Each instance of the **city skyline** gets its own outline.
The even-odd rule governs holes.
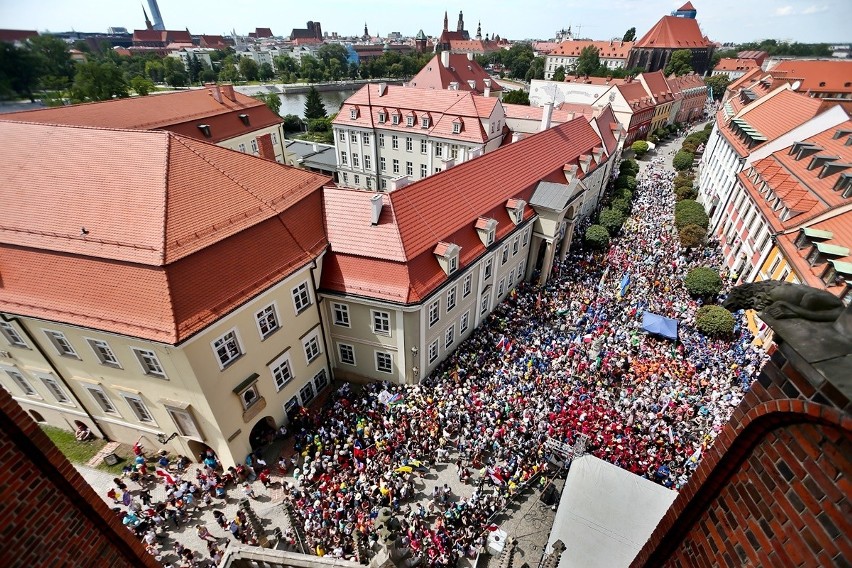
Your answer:
[[[288,35],[292,28],[303,27],[308,20],[321,21],[324,30],[346,36],[361,35],[365,21],[371,34],[385,36],[393,30],[412,37],[421,27],[427,35],[439,35],[442,26],[443,10],[447,11],[451,29],[455,27],[459,10],[464,11],[465,27],[473,32],[481,21],[483,35],[495,33],[512,40],[552,38],[557,29],[571,27],[576,35],[597,39],[620,38],[629,27],[635,27],[639,38],[660,18],[683,4],[684,0],[614,0],[594,5],[577,1],[533,0],[522,5],[478,0],[440,4],[419,0],[407,1],[403,17],[397,4],[388,0],[370,0],[366,5],[334,0],[288,6],[285,15],[280,6],[266,0],[243,0],[238,11],[216,9],[224,4],[187,0],[180,2],[160,0],[159,4],[167,29],[188,29],[195,34],[224,34],[235,28],[238,34],[246,34],[258,27],[269,27],[278,36]],[[702,30],[711,40],[721,42],[746,42],[769,38],[810,43],[823,42],[836,43],[850,40],[843,23],[852,19],[852,5],[842,0],[785,0],[745,3],[728,0],[710,2],[698,0],[695,4]],[[0,20],[6,28],[59,32],[63,31],[104,32],[110,26],[125,27],[129,30],[144,28],[142,3],[126,0],[82,0],[71,5],[59,0],[37,0],[29,3],[13,2],[0,4]],[[742,25],[731,26],[732,21],[742,21]]]

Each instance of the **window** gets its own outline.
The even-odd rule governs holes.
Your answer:
[[[452,145],[451,148],[451,158],[454,159],[454,160],[458,158],[459,150],[458,146],[456,145]]]
[[[393,370],[392,365],[392,358],[391,353],[375,351],[376,365],[376,370],[380,372],[388,373],[392,373]]]
[[[93,351],[101,364],[116,367],[120,367],[120,364],[109,346],[107,342],[101,340],[87,339],[87,341]]]
[[[352,157],[352,164],[354,168],[360,167],[360,163],[359,154],[353,152]]]
[[[27,396],[37,397],[38,395],[27,379],[18,371],[10,369],[5,369],[6,373]]]
[[[434,340],[428,347],[428,362],[431,364],[437,360],[438,356],[438,340]]]
[[[406,137],[406,151],[410,151],[409,152],[413,151],[413,138],[409,137]]]
[[[527,246],[529,239],[529,229],[528,229],[524,231],[522,239],[522,246],[525,247]]]
[[[316,332],[303,342],[303,346],[307,363],[309,364],[318,358],[321,352],[318,334]]]
[[[392,171],[394,174],[398,174],[400,170],[399,167],[399,160],[397,159],[393,159],[392,164]]]
[[[435,155],[438,157],[442,157],[443,153],[443,145],[439,143],[435,143]]]
[[[460,317],[459,330],[460,335],[465,333],[469,326],[469,312],[466,312]]]
[[[458,122],[454,122],[453,125],[453,133],[456,134],[460,133],[461,129],[461,123]]]
[[[367,177],[366,179],[365,177],[366,185],[367,189],[372,189],[372,179],[371,177]]]
[[[429,307],[429,323],[430,327],[439,321],[440,315],[440,301],[436,299]]]
[[[398,125],[400,116],[397,114],[393,114],[392,117],[392,124],[394,125]]]
[[[189,411],[170,407],[165,407],[175,425],[177,430],[180,435],[193,438],[202,439],[201,434],[194,419]]]
[[[369,155],[364,155],[364,166],[366,170],[370,170],[372,169],[371,156]]]
[[[353,177],[353,183],[355,186],[360,185],[360,175],[356,174]]]
[[[362,133],[362,141],[364,145],[369,145],[370,143],[370,137],[369,133]]]
[[[429,118],[427,117],[423,117],[421,122],[422,128],[429,128]]]
[[[348,308],[348,304],[332,303],[333,319],[335,325],[343,327],[350,327],[350,320]]]
[[[379,112],[378,115],[378,122],[383,123],[386,121],[386,116],[384,112]]]
[[[338,343],[338,350],[340,362],[346,364],[351,365],[355,365],[356,363],[354,348],[354,346],[348,344]]]
[[[383,191],[387,189],[387,180],[385,179],[381,179],[381,186],[380,186]]]
[[[386,158],[384,157],[380,157],[380,168],[381,172],[386,172]]]
[[[490,298],[489,299],[489,294],[485,294],[482,298],[481,302],[480,313],[482,315],[483,315],[488,311],[488,307]]]
[[[490,258],[485,261],[484,270],[484,280],[491,278],[493,270],[493,258]]]
[[[352,143],[357,143],[358,139],[357,132],[354,132],[354,131],[350,133],[350,139]]]
[[[343,151],[341,151],[341,164],[343,165],[347,165],[348,163],[348,161],[347,152]]]
[[[240,143],[238,146],[238,150],[243,153],[246,153],[246,147],[244,143]]]
[[[235,330],[231,330],[211,343],[220,365],[223,369],[242,355],[241,347]]]
[[[424,178],[428,176],[428,172],[427,165],[425,164],[421,164],[420,169],[420,179]]]
[[[284,386],[290,382],[293,378],[291,363],[289,353],[284,353],[277,358],[268,366],[276,388],[276,391],[280,391]]]
[[[393,134],[392,139],[392,149],[398,149],[399,147],[399,137]]]
[[[261,339],[265,339],[279,328],[274,304],[271,304],[258,311],[255,315],[256,320]]]
[[[509,246],[505,245],[502,250],[501,261],[501,266],[506,264],[508,260]]]
[[[376,311],[372,311],[373,325],[373,333],[390,336],[390,315],[388,312]]]
[[[455,286],[448,290],[447,295],[447,309],[446,307],[447,312],[451,311],[456,306],[457,294],[457,289]]]
[[[493,244],[495,240],[495,236],[496,230],[492,229],[487,232],[486,237],[486,246],[489,246]]]
[[[512,268],[509,273],[507,280],[507,283],[510,288],[513,282],[514,282],[515,276],[515,268]]]
[[[311,305],[311,300],[307,282],[303,282],[291,291],[297,315]]]
[[[408,127],[413,127],[414,125],[414,117],[412,116],[408,116],[407,118],[407,122],[406,122]]]
[[[338,138],[340,142],[345,142],[345,131],[341,131],[343,130],[339,131],[338,132]]]
[[[59,403],[66,404],[72,403],[66,393],[54,378],[47,376],[42,376],[41,379],[45,386]]]
[[[420,142],[420,150],[421,154],[426,154],[427,152],[427,143],[426,139],[422,139]]]
[[[524,275],[525,261],[523,260],[522,259],[518,266],[517,273],[517,277],[519,280],[523,278]]]
[[[137,396],[126,394],[122,395],[138,421],[149,423],[156,423],[143,401]]]
[[[239,393],[240,398],[244,409],[247,409],[257,402],[260,398],[259,394],[257,390],[256,381]]]
[[[143,349],[131,348],[137,358],[145,374],[152,375],[161,378],[165,378],[166,376],[157,356],[153,351]]]
[[[105,392],[99,387],[92,385],[86,385],[86,389],[104,413],[118,414],[117,410]]]
[[[325,369],[323,369],[315,375],[313,379],[314,384],[317,392],[319,392],[328,385],[329,382],[327,373]]]
[[[499,282],[497,296],[500,297],[502,296],[505,290],[505,279],[501,279]]]
[[[299,392],[302,403],[302,405],[307,405],[315,396],[313,385],[309,382],[302,387]]]
[[[18,347],[27,347],[26,343],[11,324],[4,322],[0,322],[0,335],[2,335],[10,345]]]
[[[258,148],[256,139],[251,139],[250,142],[252,153],[257,154],[258,152]]]
[[[449,258],[448,274],[452,274],[457,271],[458,267],[458,252]]]
[[[276,133],[272,133],[271,135],[272,143],[276,145],[278,144],[278,141]]]
[[[348,182],[347,178],[347,174],[346,172],[342,172],[342,180],[344,184],[347,184]]]
[[[73,347],[62,332],[45,330],[45,333],[60,355],[68,356],[72,357],[79,358]]]
[[[378,136],[379,138],[379,146],[382,148],[386,147],[385,146],[385,135],[380,133]]]
[[[413,163],[407,160],[406,165],[406,175],[411,176],[413,175]]]
[[[354,120],[355,119],[357,118],[357,110],[353,108],[354,109],[350,109],[350,118]]]
[[[463,288],[462,295],[464,299],[471,293],[471,287],[472,277],[469,273],[463,280]]]
[[[453,324],[445,330],[445,347],[448,348],[454,343],[455,337],[455,324]]]
[[[520,241],[520,237],[516,236],[512,244],[512,256],[514,256],[518,253],[519,249]]]

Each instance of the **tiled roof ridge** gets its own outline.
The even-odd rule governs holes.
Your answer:
[[[0,118],[0,123],[24,124],[60,128],[92,130],[101,131],[126,132],[129,133],[154,135],[159,136],[167,136],[171,132],[159,130],[152,130],[132,128],[124,128],[73,124],[46,122],[34,121],[12,120],[5,118]],[[38,112],[36,111],[22,111],[25,112]],[[10,113],[6,116],[19,113]]]

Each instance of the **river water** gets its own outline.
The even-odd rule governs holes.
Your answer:
[[[279,95],[281,102],[281,107],[278,113],[282,116],[289,114],[293,114],[303,118],[304,116],[304,108],[307,96],[306,92],[305,94],[285,94]],[[331,115],[337,112],[344,101],[356,92],[356,90],[344,90],[342,91],[328,91],[319,93],[328,114]]]

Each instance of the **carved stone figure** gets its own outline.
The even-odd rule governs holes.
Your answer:
[[[722,306],[731,311],[742,309],[754,309],[775,319],[799,318],[819,322],[835,322],[843,312],[844,306],[840,299],[827,291],[804,285],[770,280],[743,284],[733,289]]]

